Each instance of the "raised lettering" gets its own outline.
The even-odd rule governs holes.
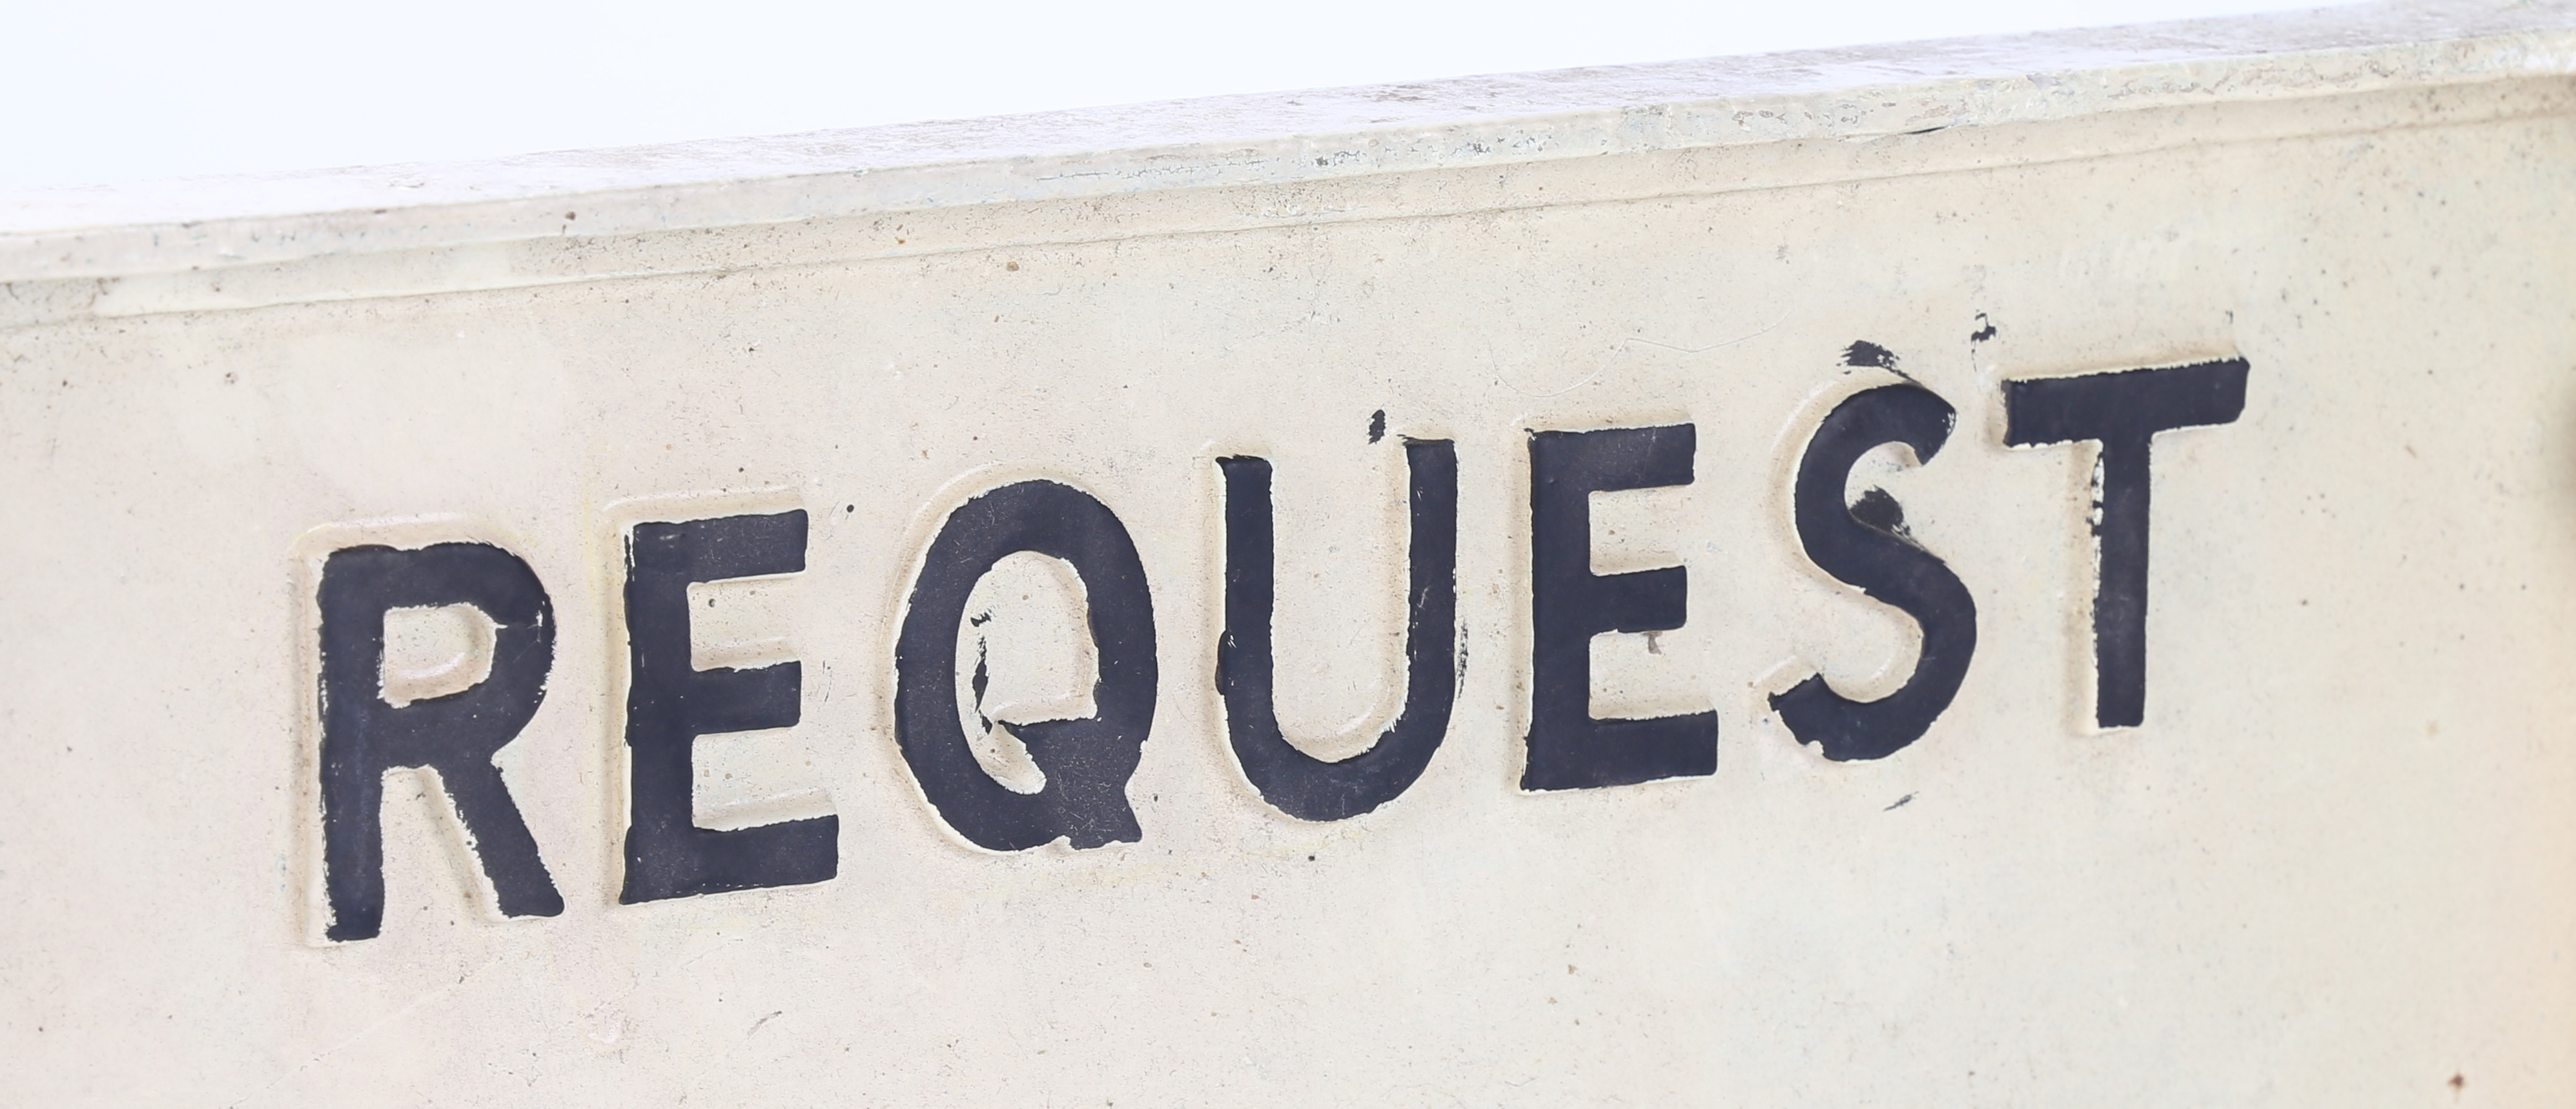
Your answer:
[[[1671,567],[1604,576],[1590,572],[1590,493],[1686,485],[1694,479],[1695,427],[1682,425],[1575,432],[1534,432],[1530,441],[1532,516],[1532,714],[1522,788],[1537,791],[1612,786],[1715,772],[1717,721],[1713,712],[1643,719],[1596,719],[1590,715],[1590,642],[1597,633],[1668,631],[1684,626],[1687,614],[1687,571]]]
[[[1032,480],[1004,486],[971,499],[952,512],[931,544],[913,588],[896,649],[896,739],[926,798],[950,827],[974,844],[996,851],[1022,850],[1065,838],[1078,849],[1139,840],[1142,834],[1123,788],[1137,766],[1155,711],[1158,678],[1153,610],[1141,561],[1126,529],[1108,508],[1089,494],[1054,481]],[[1029,722],[1012,729],[1046,779],[1037,793],[1016,793],[980,767],[959,722],[955,683],[958,627],[974,586],[1000,559],[1024,550],[1059,559],[1073,566],[1088,594],[1088,621],[1099,664],[1091,718]]]
[[[625,601],[630,665],[625,736],[629,758],[630,824],[625,837],[625,872],[620,901],[628,904],[711,893],[824,882],[837,874],[838,816],[830,815],[729,830],[702,829],[693,823],[694,744],[699,735],[793,727],[801,717],[801,665],[793,660],[753,669],[696,670],[692,663],[688,588],[691,583],[801,572],[805,565],[807,514],[793,512],[635,525],[629,536]]]
[[[331,916],[325,935],[334,942],[367,939],[380,934],[384,905],[381,805],[384,773],[395,768],[428,769],[454,808],[502,915],[558,916],[564,904],[492,756],[518,736],[542,702],[553,656],[554,630],[550,600],[533,571],[521,558],[488,544],[452,542],[411,550],[371,545],[335,550],[325,560],[317,596],[320,620],[320,767],[325,890]],[[395,704],[384,697],[385,625],[389,610],[471,605],[494,625],[489,674],[462,691]]]
[[[1269,461],[1252,457],[1219,458],[1226,486],[1225,627],[1219,647],[1216,683],[1225,703],[1231,745],[1247,777],[1267,802],[1292,816],[1315,821],[1337,820],[1369,812],[1400,794],[1419,778],[1446,734],[1455,697],[1457,461],[1452,442],[1407,440],[1405,447],[1410,475],[1406,699],[1397,717],[1369,750],[1332,763],[1307,754],[1285,740],[1275,715],[1273,697],[1274,534]]]
[[[1825,757],[1835,761],[1881,759],[1914,742],[1950,704],[1965,675],[1977,641],[1976,612],[1972,597],[1943,561],[1920,545],[1905,527],[1901,506],[1883,490],[1871,488],[1855,504],[1846,504],[1845,488],[1854,463],[1879,444],[1902,443],[1912,450],[1919,465],[1933,459],[1954,427],[1954,409],[1930,391],[1916,385],[1891,385],[1863,391],[1841,402],[1825,417],[1802,456],[1794,486],[1793,511],[1799,538],[1808,557],[1824,572],[1911,616],[1921,632],[1921,649],[1912,674],[1898,691],[1873,701],[1854,701],[1834,691],[1821,675],[1811,675],[1769,702],[1799,742],[1816,744]]]
[[[2234,422],[2243,410],[2249,366],[2238,358],[2180,366],[2005,382],[2008,446],[2031,446],[2083,441],[2096,443],[2093,534],[2097,542],[2098,574],[2094,619],[2097,680],[2095,714],[2099,728],[2134,727],[2144,722],[2151,438],[2161,431]]]

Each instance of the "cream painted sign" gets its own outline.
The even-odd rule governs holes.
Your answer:
[[[2548,1105],[2576,1083],[2576,178],[2576,9],[2452,4],[1341,91],[517,161],[0,197],[0,610],[9,628],[0,709],[0,1103],[225,1105]]]

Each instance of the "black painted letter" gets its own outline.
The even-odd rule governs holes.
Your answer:
[[[1225,703],[1231,744],[1247,776],[1266,801],[1290,815],[1312,821],[1337,820],[1371,811],[1406,790],[1422,773],[1446,734],[1456,693],[1455,651],[1456,451],[1449,441],[1406,441],[1410,477],[1409,580],[1406,644],[1406,700],[1396,719],[1369,750],[1335,763],[1316,759],[1285,740],[1273,706],[1274,534],[1269,461],[1253,457],[1219,458],[1226,486],[1225,629],[1220,641],[1216,683]]]
[[[1682,425],[1575,432],[1533,432],[1530,440],[1532,516],[1532,716],[1522,789],[1549,790],[1612,786],[1715,772],[1717,723],[1714,712],[1645,719],[1594,719],[1590,714],[1590,642],[1597,633],[1667,631],[1686,623],[1687,572],[1679,566],[1599,577],[1590,572],[1590,493],[1690,484],[1694,474],[1695,426]]]
[[[492,545],[458,542],[405,550],[373,545],[342,549],[326,557],[318,592],[320,631],[321,798],[324,816],[325,886],[332,917],[326,937],[337,942],[378,936],[384,911],[380,815],[383,773],[392,768],[429,768],[454,806],[503,915],[555,916],[564,905],[492,757],[527,725],[543,698],[553,655],[554,630],[549,598],[526,562]],[[396,707],[382,696],[385,615],[390,609],[460,605],[476,607],[495,625],[490,673],[469,689]]]
[[[1921,650],[1913,673],[1899,691],[1870,702],[1851,701],[1832,690],[1821,675],[1811,675],[1769,702],[1800,743],[1816,743],[1825,757],[1834,761],[1880,759],[1914,742],[1951,702],[1964,677],[1976,644],[1976,615],[1972,597],[1943,561],[1917,544],[1904,527],[1901,507],[1881,489],[1870,489],[1857,504],[1845,504],[1845,489],[1854,462],[1879,445],[1898,441],[1912,449],[1919,464],[1931,460],[1954,428],[1954,409],[1929,390],[1915,385],[1891,385],[1861,392],[1841,402],[1824,419],[1803,453],[1795,481],[1793,507],[1798,536],[1809,559],[1831,576],[1911,616],[1921,631]]]
[[[621,903],[629,904],[727,891],[817,883],[837,874],[837,815],[722,831],[696,827],[693,819],[694,741],[701,735],[790,727],[801,719],[801,665],[792,661],[751,669],[698,670],[692,665],[688,588],[691,583],[801,572],[804,568],[808,518],[803,511],[636,525],[629,535],[625,599],[630,668],[626,729],[631,800]]]
[[[896,649],[896,721],[898,746],[926,796],[948,825],[974,844],[997,851],[1022,850],[1067,837],[1076,849],[1140,840],[1141,832],[1123,789],[1137,765],[1155,711],[1158,678],[1152,605],[1140,559],[1127,531],[1106,506],[1084,492],[1056,482],[1031,479],[975,496],[952,512],[931,544],[910,598]],[[1026,723],[1012,729],[1046,779],[1042,790],[1022,795],[997,782],[978,765],[959,722],[954,688],[958,629],[974,586],[1000,559],[1026,550],[1068,562],[1080,577],[1089,600],[1088,622],[1098,661],[1093,718]]]
[[[2094,610],[2097,681],[2095,716],[2099,728],[2132,727],[2143,723],[2145,692],[2145,620],[2147,607],[2151,438],[2160,431],[2233,422],[2242,412],[2249,366],[2238,358],[2189,365],[2005,382],[2008,446],[2034,446],[2088,440],[2098,444],[2093,532],[2097,542],[2099,575]]]

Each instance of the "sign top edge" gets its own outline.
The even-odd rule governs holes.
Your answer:
[[[48,280],[221,267],[559,235],[564,206],[577,200],[584,234],[632,234],[1219,185],[1280,184],[1372,174],[1620,153],[1883,135],[1958,126],[1989,126],[2176,105],[2287,99],[2389,88],[2576,73],[2576,0],[2431,0],[2375,3],[2237,17],[1242,95],[783,135],[535,154],[486,161],[365,167],[0,192],[0,280]]]

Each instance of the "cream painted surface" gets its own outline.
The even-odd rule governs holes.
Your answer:
[[[2364,89],[2275,77],[2123,112],[2114,103],[1915,134],[1816,137],[839,214],[805,220],[284,257],[238,268],[20,277],[0,338],[0,607],[9,630],[0,683],[0,1100],[35,1105],[1570,1105],[2543,1105],[2576,1096],[2576,266],[2575,16],[2543,4],[2486,38],[2335,47],[2431,60]],[[928,805],[893,742],[893,646],[912,576],[940,518],[971,494],[1028,475],[1069,482],[1114,508],[1142,552],[1159,631],[1159,711],[1132,781],[1140,843],[998,854],[965,845]],[[378,939],[315,944],[309,558],[368,539],[494,541],[527,560],[552,596],[559,638],[544,707],[499,762],[567,906],[556,918],[493,919],[434,783],[386,790],[386,922]],[[800,659],[801,723],[699,743],[699,822],[713,828],[837,812],[841,867],[829,883],[621,906],[624,527],[794,507],[812,520],[803,574],[692,591],[699,665]],[[1258,453],[1277,466],[1281,723],[1319,754],[1363,746],[1402,700],[1403,436],[1457,442],[1463,680],[1448,737],[1419,783],[1372,814],[1308,824],[1267,808],[1236,767],[1212,684],[1223,582],[1219,456]],[[1519,791],[1530,667],[1528,431],[1689,422],[1699,430],[1691,487],[1596,498],[1594,569],[1688,568],[1688,627],[1595,642],[1599,714],[1718,713],[1716,774],[1599,790]],[[1913,667],[1913,624],[1821,574],[1799,551],[1786,492],[1801,449],[1833,403],[1898,375],[1842,364],[1854,340],[1882,345],[1960,416],[1939,456],[1864,466],[1975,596],[1981,636],[1963,688],[1924,738],[1881,762],[1827,763],[1774,720],[1765,699],[1815,669],[1856,695],[1891,690]],[[2252,366],[2241,418],[2156,439],[2146,724],[2092,729],[2087,450],[2003,447],[2002,381],[2235,356]],[[1082,715],[1089,644],[1061,630],[1080,589],[1023,563],[992,624],[996,720]],[[476,667],[479,627],[412,620],[404,682]],[[2283,71],[2243,52],[2187,64]],[[1012,743],[978,755],[1009,779]]]

